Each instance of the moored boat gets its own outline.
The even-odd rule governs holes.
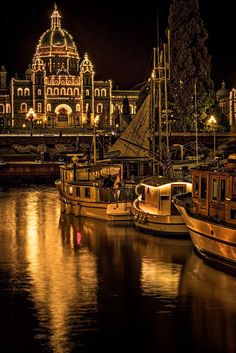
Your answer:
[[[228,157],[228,162],[221,166],[211,166],[199,167],[192,170],[192,178],[193,184],[192,193],[186,193],[174,196],[173,201],[183,218],[189,231],[194,246],[198,253],[213,264],[222,266],[226,269],[235,272],[236,268],[236,155],[232,155]]]
[[[172,202],[172,197],[178,193],[181,193],[191,191],[191,183],[184,181],[177,181],[164,177],[157,177],[153,176],[143,180],[137,185],[136,190],[138,196],[134,201],[132,205],[132,212],[134,216],[134,225],[140,230],[154,234],[166,236],[187,236],[188,232],[183,219],[177,209]]]
[[[71,163],[60,166],[60,178],[55,183],[60,195],[61,205],[61,211],[70,214],[108,221],[132,221],[131,204],[134,193],[134,188],[132,184],[128,185],[124,183],[122,175],[122,165],[118,165],[105,163],[105,164],[100,163],[88,165],[84,163],[82,164]]]

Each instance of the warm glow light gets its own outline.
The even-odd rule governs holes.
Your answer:
[[[214,127],[216,125],[217,121],[215,117],[213,116],[215,115],[211,115],[208,121],[208,124],[212,126],[210,127]]]
[[[36,116],[36,114],[34,110],[32,109],[34,108],[30,108],[26,115],[26,118],[30,120],[34,119]]]

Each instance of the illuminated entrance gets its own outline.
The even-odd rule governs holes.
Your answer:
[[[73,126],[73,123],[72,110],[70,106],[65,104],[61,104],[57,106],[55,110],[56,120],[56,126],[59,127],[66,127]]]

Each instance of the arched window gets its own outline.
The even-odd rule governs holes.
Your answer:
[[[95,96],[99,97],[100,95],[100,91],[97,87],[95,90]]]
[[[106,91],[107,90],[103,88],[101,91],[101,96],[104,97],[107,95]]]
[[[25,96],[29,96],[30,95],[30,91],[29,88],[25,88],[24,90],[24,94]]]
[[[42,90],[40,89],[38,89],[38,96],[41,96],[42,94]]]
[[[76,111],[79,112],[80,112],[80,104],[76,104]]]
[[[86,96],[89,96],[90,94],[90,93],[89,89],[86,89]]]
[[[97,105],[97,113],[101,113],[103,109],[103,104],[99,103]]]
[[[37,105],[37,109],[38,113],[41,113],[42,111],[42,103],[38,103]]]
[[[47,106],[47,111],[50,112],[51,112],[51,104],[48,103]]]
[[[57,87],[55,88],[54,89],[54,95],[57,95],[58,97],[59,93],[59,89]]]
[[[17,95],[19,96],[23,96],[23,89],[22,88],[18,88],[17,91]]]
[[[79,95],[79,90],[80,89],[76,88],[74,90],[74,95],[78,95],[77,96]]]
[[[11,113],[11,107],[9,103],[7,103],[6,106],[6,113]]]
[[[52,94],[52,88],[48,87],[50,88],[47,88],[47,94],[50,95]]]
[[[61,89],[61,95],[66,95],[66,91],[64,87],[62,88]]]
[[[23,103],[22,102],[21,107],[20,109],[22,113],[26,113],[27,111],[27,104],[25,103]]]
[[[72,88],[68,88],[67,90],[67,94],[70,95],[72,95]]]

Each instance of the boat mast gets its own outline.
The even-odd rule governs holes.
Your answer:
[[[152,167],[153,177],[155,174],[155,158],[154,158],[156,150],[156,124],[156,68],[157,70],[156,63],[157,49],[155,48],[153,48],[153,70],[151,80],[151,123],[152,141]]]
[[[169,128],[168,109],[168,101],[167,82],[167,78],[168,80],[167,73],[167,46],[165,43],[163,47],[164,49],[164,88],[165,114],[166,135],[166,149],[167,159],[169,159],[170,150],[169,147]]]
[[[195,135],[196,141],[196,163],[198,164],[199,159],[198,150],[198,124],[197,117],[198,119],[197,114],[197,78],[195,78],[194,85],[194,101],[195,105],[194,103],[195,109],[195,133],[196,137]]]
[[[169,30],[168,31],[168,43],[163,45],[163,49],[158,51],[158,76],[157,80],[158,86],[158,125],[159,147],[159,156],[161,163],[163,160],[163,136],[165,136],[166,152],[166,159],[169,159],[170,155],[169,136],[170,131],[169,130],[169,119],[168,96],[168,82],[170,79],[170,42],[169,44],[170,39]]]

